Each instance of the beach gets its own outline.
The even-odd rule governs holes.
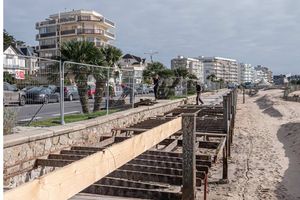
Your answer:
[[[281,97],[283,94],[283,90],[267,90],[260,91],[253,97],[246,96],[246,101],[243,105],[241,93],[239,96],[231,158],[229,161],[229,184],[222,184],[215,182],[220,175],[218,168],[214,170],[211,175],[211,180],[209,184],[209,199],[228,199],[259,200],[263,199],[272,200],[270,199],[296,200],[300,200],[300,103],[284,101]]]

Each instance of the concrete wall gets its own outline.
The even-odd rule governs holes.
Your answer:
[[[42,128],[24,128],[24,131],[21,133],[4,136],[4,186],[7,188],[15,187],[25,182],[29,181],[50,171],[54,170],[54,168],[35,168],[34,164],[36,159],[46,157],[48,154],[57,152],[75,145],[79,145],[94,144],[100,141],[103,135],[110,135],[111,129],[114,128],[123,128],[159,114],[172,110],[180,105],[184,104],[184,101],[189,102],[193,101],[196,97],[192,96],[185,100],[184,99],[171,101],[166,100],[152,106],[145,106],[116,113],[114,113],[108,116],[99,117],[94,119],[77,122],[61,126]]]

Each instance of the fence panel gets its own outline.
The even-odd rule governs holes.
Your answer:
[[[5,62],[3,68],[4,82],[3,99],[5,107],[5,113],[14,110],[15,115],[13,124],[26,125],[33,123],[38,120],[45,120],[52,117],[58,117],[60,114],[60,107],[59,100],[60,102],[59,81],[59,61],[26,56],[22,56],[18,55],[18,61],[17,65],[12,64],[16,62],[15,55],[4,54],[4,58]]]

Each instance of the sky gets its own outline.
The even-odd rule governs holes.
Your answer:
[[[43,20],[51,14],[78,9],[94,10],[116,23],[116,40],[113,44],[125,53],[129,53],[149,59],[145,52],[154,51],[159,51],[153,58],[169,67],[171,59],[180,55],[189,57],[208,56],[218,56],[236,59],[240,62],[267,66],[276,74],[300,74],[300,0],[171,0],[83,0],[4,0],[4,28],[17,39],[24,41],[29,45],[37,45],[35,38],[36,33],[35,23]]]

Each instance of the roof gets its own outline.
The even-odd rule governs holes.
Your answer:
[[[17,55],[24,55],[22,51],[21,52],[18,48],[17,49],[15,45],[11,45],[4,47],[4,52],[10,47],[14,50]]]
[[[35,56],[36,52],[35,54],[34,49],[33,47],[26,46],[22,46],[17,48],[25,55],[28,56]]]
[[[141,62],[144,63],[146,59],[143,59],[140,57],[129,54],[126,54],[121,58],[126,59],[135,59],[138,63],[136,64],[140,64]]]

